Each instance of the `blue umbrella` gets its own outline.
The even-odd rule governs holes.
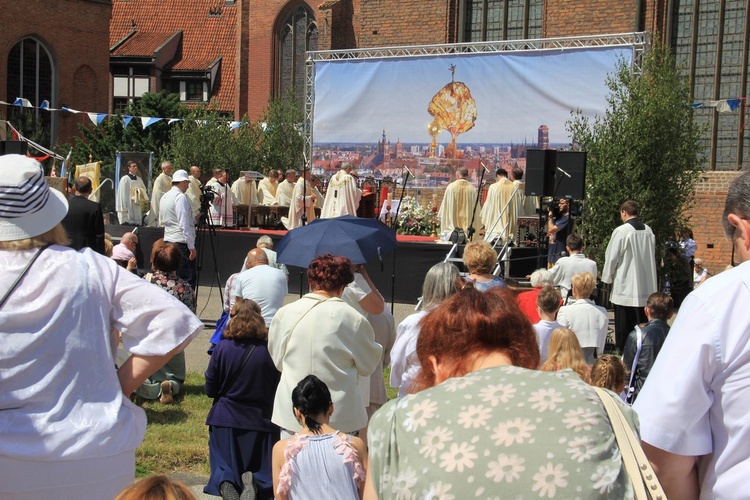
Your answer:
[[[321,255],[328,253],[349,258],[353,264],[363,264],[398,247],[394,231],[378,220],[345,215],[340,217],[325,219],[318,219],[305,226],[296,228],[288,232],[279,242],[276,247],[278,262],[306,268],[312,260]]]

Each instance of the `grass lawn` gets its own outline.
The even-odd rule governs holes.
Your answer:
[[[147,412],[148,424],[144,441],[136,452],[136,477],[142,477],[154,474],[168,474],[176,472],[191,473],[205,476],[209,476],[208,445],[208,429],[204,422],[213,401],[203,393],[204,381],[203,373],[191,372],[187,376],[181,392],[176,398],[176,405],[163,405],[156,401],[143,401],[142,408]],[[388,367],[383,373],[389,400],[397,396],[397,389],[390,388],[388,384],[390,371]]]

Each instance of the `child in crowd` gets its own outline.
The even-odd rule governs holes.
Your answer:
[[[363,441],[357,437],[349,436],[330,427],[329,422],[334,409],[329,390],[325,383],[313,375],[308,375],[292,390],[292,400],[294,415],[303,428],[289,439],[280,440],[273,448],[273,482],[276,499],[284,500],[288,498],[303,499],[357,499],[361,497],[365,479],[364,465],[367,459],[367,452]]]
[[[591,369],[590,380],[590,385],[607,389],[618,394],[623,393],[625,385],[625,368],[621,360],[617,356],[606,354],[599,357],[594,363]]]
[[[575,333],[583,350],[585,361],[590,365],[603,353],[608,332],[609,320],[606,309],[597,305],[589,298],[596,285],[596,277],[586,271],[575,275],[572,279],[572,290],[574,301],[560,308],[557,319],[562,326],[572,329]]]
[[[567,369],[571,369],[579,375],[584,381],[588,382],[590,374],[590,367],[586,362],[578,339],[572,330],[563,327],[553,330],[549,343],[549,350],[547,359],[540,368],[541,371],[557,371]]]
[[[178,481],[172,480],[166,476],[162,475],[150,476],[133,483],[118,494],[115,500],[194,500],[197,498],[186,485]]]
[[[545,285],[541,289],[538,294],[536,303],[540,321],[533,325],[536,335],[540,351],[540,363],[544,363],[547,360],[549,341],[553,330],[563,327],[556,320],[557,313],[561,306],[562,300],[560,291],[549,285]]]
[[[672,297],[662,292],[656,292],[650,295],[644,308],[648,321],[645,325],[637,326],[628,336],[623,353],[623,361],[626,367],[631,370],[630,380],[628,386],[628,402],[632,404],[635,400],[645,381],[666,339],[670,326],[667,322],[672,316],[674,304]]]

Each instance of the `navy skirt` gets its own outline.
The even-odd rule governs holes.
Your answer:
[[[220,496],[219,487],[222,482],[228,481],[234,484],[238,492],[242,492],[242,484],[241,477],[244,472],[252,471],[258,491],[258,499],[273,498],[272,469],[272,453],[273,447],[280,437],[278,432],[271,433],[216,426],[209,426],[209,439],[210,465],[211,475],[208,483],[204,489],[204,493]]]

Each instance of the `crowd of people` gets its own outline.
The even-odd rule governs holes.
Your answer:
[[[237,207],[259,205],[289,208],[287,216],[281,217],[280,222],[286,230],[302,226],[303,221],[312,222],[319,212],[324,219],[344,215],[356,215],[363,191],[358,188],[356,174],[350,163],[342,162],[340,170],[329,180],[327,192],[331,195],[327,197],[321,193],[323,183],[320,176],[312,175],[308,169],[303,169],[303,175],[293,168],[284,172],[273,168],[260,180],[253,171],[241,171],[239,177],[230,184],[227,170],[218,168],[211,171],[212,176],[204,186],[201,182],[201,171],[199,166],[191,166],[188,173],[184,170],[173,171],[174,167],[171,161],[161,162],[161,171],[154,180],[150,195],[144,182],[141,168],[134,160],[126,163],[127,173],[119,180],[116,195],[116,211],[120,225],[163,227],[167,225],[162,214],[162,198],[178,183],[185,181],[189,182],[183,191],[191,208],[192,219],[197,220],[202,206],[206,209],[206,223],[218,227],[235,227],[238,222],[235,217]],[[86,192],[86,185],[78,186],[84,189],[78,196],[90,194],[90,181]],[[147,206],[148,210],[144,215],[143,208]]]
[[[623,358],[603,352],[609,321],[607,312],[591,300],[597,273],[584,256],[580,237],[571,231],[563,241],[571,255],[533,274],[534,289],[518,296],[492,272],[497,256],[486,241],[467,244],[463,259],[470,272],[463,277],[452,263],[437,263],[425,275],[420,309],[396,326],[393,315],[364,267],[330,254],[315,257],[306,269],[311,292],[285,305],[288,278],[267,240],[250,250],[228,285],[227,323],[215,340],[205,377],[205,394],[214,400],[207,417],[211,475],[204,492],[226,498],[360,498],[524,496],[630,498],[634,492],[606,406],[613,403],[627,425],[640,433],[644,448],[669,496],[676,498],[731,498],[741,491],[748,462],[746,416],[748,323],[742,307],[750,297],[750,172],[731,183],[722,220],[739,266],[707,280],[696,267],[697,290],[685,296],[674,325],[668,326],[677,300],[656,288],[654,235],[638,217],[638,204],[628,200],[619,208],[623,224],[613,231],[601,279],[611,285],[616,341]],[[204,327],[195,314],[195,293],[182,265],[195,259],[188,172],[167,167],[157,217],[166,222],[164,239],[152,247],[151,271],[141,278],[127,268],[139,239],[126,233],[107,259],[107,239],[93,219],[65,219],[75,203],[49,187],[36,160],[16,155],[0,156],[0,323],[2,329],[0,413],[0,498],[140,498],[191,498],[183,485],[157,476],[134,484],[135,451],[145,432],[145,414],[130,397],[174,403],[185,377],[184,348]],[[399,397],[387,402],[381,370],[388,364]],[[90,226],[95,238],[73,236],[69,224]],[[87,184],[79,179],[75,195],[86,197]],[[334,188],[349,189],[343,173]],[[118,346],[130,355],[119,359]],[[214,183],[227,184],[221,174]]]

